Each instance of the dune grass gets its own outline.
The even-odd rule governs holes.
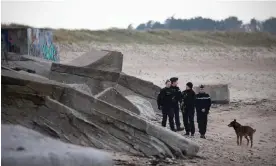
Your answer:
[[[54,38],[55,42],[62,43],[83,43],[92,42],[127,43],[150,44],[180,44],[187,45],[226,46],[230,45],[234,46],[269,47],[276,47],[276,36],[265,32],[229,32],[215,31],[211,32],[195,31],[166,30],[154,30],[138,31],[134,30],[118,29],[114,28],[107,30],[101,30],[95,31],[84,29],[77,30],[59,29],[52,29],[54,34]],[[26,25],[16,24],[1,24],[1,27],[6,27],[29,28],[30,26]]]
[[[151,44],[176,44],[199,45],[211,45],[224,46],[228,45],[239,46],[260,46],[271,47],[276,46],[276,36],[263,32],[254,32],[250,33],[242,32],[208,32],[192,31],[188,31],[154,30],[143,31],[127,30],[123,30],[117,29],[96,31],[86,30],[70,30],[60,29],[54,31],[54,35],[55,41],[62,43],[64,42],[68,43],[89,42],[101,42],[128,43]]]

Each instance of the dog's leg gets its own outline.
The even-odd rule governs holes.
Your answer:
[[[239,136],[237,134],[237,145],[239,145]]]
[[[247,136],[245,136],[245,137],[247,141],[247,147],[249,144],[249,140]]]
[[[240,145],[242,145],[242,136],[240,136]]]
[[[251,149],[253,145],[253,135],[248,136],[250,137],[251,145]]]

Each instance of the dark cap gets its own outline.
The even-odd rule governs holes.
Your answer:
[[[204,88],[204,85],[200,85],[200,88]]]
[[[173,83],[179,80],[178,79],[177,77],[173,77],[169,79],[171,80],[170,81]]]
[[[193,84],[190,82],[189,81],[186,85],[190,88],[192,89],[193,88]]]

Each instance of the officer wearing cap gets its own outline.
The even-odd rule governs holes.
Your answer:
[[[199,131],[199,133],[202,135],[199,137],[206,139],[205,135],[207,127],[207,123],[209,111],[211,106],[211,99],[209,95],[204,90],[204,86],[202,85],[200,85],[200,89],[199,92],[196,96],[196,104],[197,120]]]
[[[179,114],[179,105],[181,101],[181,92],[178,86],[178,78],[176,77],[172,77],[171,79],[170,77],[171,85],[171,89],[173,93],[172,108],[173,108],[175,120],[176,128],[177,131],[181,131],[185,129],[179,126],[182,124],[180,123]]]
[[[175,131],[174,122],[174,112],[172,108],[172,104],[173,92],[170,87],[171,87],[171,81],[169,80],[168,79],[165,83],[166,87],[162,88],[157,98],[157,103],[159,111],[160,110],[162,110],[162,116],[163,114],[162,122],[162,126],[165,127],[166,127],[167,121],[167,116],[169,119],[170,129],[173,131]]]
[[[191,132],[191,136],[194,136],[195,130],[194,120],[195,108],[195,97],[196,95],[192,88],[193,88],[193,84],[190,82],[189,81],[186,85],[186,91],[185,89],[182,93],[182,99],[181,108],[183,115],[183,121],[186,133],[185,135],[189,136]]]

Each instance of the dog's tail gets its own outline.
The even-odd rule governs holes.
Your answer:
[[[254,134],[256,131],[256,129],[254,129],[253,132]]]

